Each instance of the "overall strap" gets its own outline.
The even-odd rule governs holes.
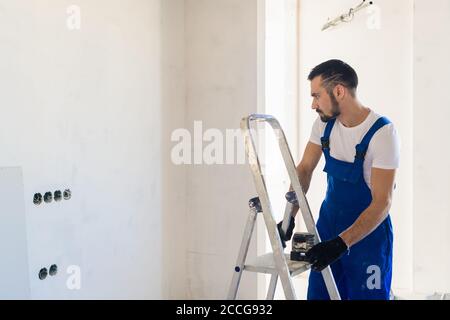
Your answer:
[[[331,119],[327,124],[324,132],[324,136],[321,138],[322,148],[323,152],[327,158],[330,154],[330,138],[332,130],[336,121],[336,119]]]
[[[381,116],[374,124],[363,138],[361,143],[356,146],[356,152],[353,171],[351,175],[351,181],[357,181],[363,171],[363,165],[371,139],[372,139],[376,132],[386,125],[392,123],[386,118]]]
[[[375,134],[376,134],[378,130],[391,123],[391,121],[384,117],[380,117],[374,124],[367,133],[362,140],[362,142],[356,146],[356,149],[355,162],[363,162],[365,158],[370,142]]]

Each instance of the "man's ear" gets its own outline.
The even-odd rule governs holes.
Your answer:
[[[340,101],[344,99],[346,95],[346,89],[343,85],[339,84],[335,86],[334,90],[334,94],[337,100]]]

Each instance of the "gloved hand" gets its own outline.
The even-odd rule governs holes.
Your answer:
[[[278,231],[280,235],[281,241],[284,249],[285,247],[286,249],[286,241],[290,241],[292,237],[294,228],[295,228],[295,218],[291,216],[291,217],[288,228],[285,235],[285,233],[282,229],[283,220],[277,224]]]
[[[306,253],[306,258],[312,265],[311,269],[316,272],[320,272],[343,256],[343,254],[347,252],[348,248],[346,244],[340,236],[335,239],[317,244]]]

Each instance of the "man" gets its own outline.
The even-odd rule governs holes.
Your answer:
[[[396,170],[399,166],[399,139],[392,123],[361,104],[357,98],[358,76],[352,67],[339,60],[331,60],[321,64],[313,69],[308,78],[311,82],[312,107],[319,115],[313,126],[311,137],[297,170],[304,193],[308,191],[313,172],[323,153],[325,157],[328,186],[325,199],[321,207],[317,227],[322,243],[315,246],[307,253],[307,257],[312,264],[312,271],[309,279],[308,300],[319,300],[330,299],[320,271],[330,265],[342,299],[377,300],[389,299],[391,286],[393,234],[389,211],[391,206],[395,180]],[[290,241],[295,224],[292,218],[288,231],[285,236],[279,224],[282,240]]]

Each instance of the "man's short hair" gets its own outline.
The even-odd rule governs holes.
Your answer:
[[[327,90],[328,93],[331,94],[336,85],[340,84],[347,88],[351,92],[352,96],[355,96],[358,85],[358,78],[357,74],[353,68],[349,65],[341,60],[334,59],[325,62],[315,67],[310,73],[307,80],[311,81],[318,76],[322,76],[323,85]]]

